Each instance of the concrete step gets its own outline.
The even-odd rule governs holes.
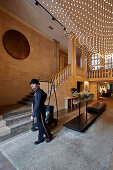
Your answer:
[[[2,116],[3,120],[0,121],[0,128],[1,126],[0,137],[1,137],[8,134],[8,133],[15,132],[26,127],[28,127],[28,124],[31,128],[31,122],[30,117],[32,113],[31,111],[32,111],[31,107],[27,106],[27,108],[25,105],[24,107],[17,109],[13,111],[7,113]]]
[[[10,128],[6,126],[2,127],[0,129],[0,137],[6,135],[10,133]]]
[[[28,105],[31,106],[32,104],[32,102],[22,101],[17,102],[24,105]]]
[[[26,99],[27,98],[33,99],[33,95],[26,95]]]
[[[34,92],[32,92],[30,93],[23,98],[22,100],[17,102],[17,103],[25,105],[30,105],[31,106],[33,99]]]
[[[28,97],[22,99],[22,101],[18,102],[24,105],[23,107],[22,105],[22,107],[15,110],[14,110],[2,115],[0,122],[0,137],[1,137],[8,134],[12,132],[18,133],[18,131],[24,128],[25,128],[25,129],[29,127],[30,129],[31,125],[31,122],[30,117],[32,113],[32,98],[34,93],[30,93],[30,94],[26,96]]]
[[[9,129],[10,127],[10,132],[13,132],[23,128],[27,126],[31,126],[31,120],[29,119],[24,119],[26,120],[22,120],[12,124],[8,125]]]
[[[5,125],[6,127],[6,121],[4,120],[0,120],[0,128],[4,127]]]
[[[12,111],[7,113],[3,115],[2,114],[2,119],[5,119],[9,117],[23,114],[27,113],[32,111],[32,108],[30,107],[23,107],[23,108]]]
[[[32,112],[29,112],[25,113],[21,115],[12,116],[3,120],[7,121],[6,122],[6,124],[7,126],[14,123],[18,123],[18,121],[21,121],[22,119],[22,121],[26,119],[30,119]]]
[[[21,101],[28,102],[33,102],[32,98],[23,98],[23,100]]]
[[[32,92],[29,94],[33,96],[34,94],[34,92]]]

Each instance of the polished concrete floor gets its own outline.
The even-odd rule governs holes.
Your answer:
[[[44,170],[64,170],[62,169],[71,170],[99,170],[113,170],[113,155],[112,151],[113,147],[113,137],[112,133],[113,129],[113,98],[101,98],[100,101],[105,102],[107,105],[105,112],[96,120],[86,132],[81,133],[66,129],[62,125],[66,122],[74,117],[78,114],[78,110],[75,110],[69,113],[63,112],[59,113],[59,117],[58,126],[52,128],[52,132],[54,133],[55,137],[51,143],[47,144],[45,142],[38,146],[33,146],[33,142],[37,137],[37,132],[33,133],[29,131],[16,137],[11,138],[0,144],[0,169],[6,170],[20,169],[39,170],[37,169]],[[45,165],[46,159],[45,155],[50,151],[51,155],[49,153],[48,163],[46,167]],[[43,153],[40,157],[39,150],[41,154],[43,150],[46,152],[44,156]],[[35,164],[30,164],[28,162],[32,160]],[[29,154],[24,153],[26,150]],[[86,109],[83,106],[82,110]],[[41,165],[43,161],[44,165]],[[26,149],[25,148],[26,145]]]

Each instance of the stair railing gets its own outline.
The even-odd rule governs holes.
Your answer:
[[[88,78],[113,78],[113,68],[109,69],[101,70],[89,71],[88,72]]]
[[[71,76],[71,64],[70,64],[58,72],[52,75],[51,80],[50,78],[49,82],[53,82],[55,88],[60,87],[58,86],[62,86],[60,85],[65,83],[64,82]]]

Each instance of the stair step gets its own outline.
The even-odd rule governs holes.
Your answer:
[[[5,125],[6,127],[6,121],[2,120],[0,120],[0,128],[4,127]]]
[[[32,104],[32,102],[19,101],[18,103],[31,106]]]
[[[2,118],[5,119],[9,117],[22,114],[26,113],[31,112],[32,108],[30,107],[23,107],[25,108],[15,110],[11,112],[5,113],[7,114],[2,115]]]
[[[30,95],[34,95],[34,92],[31,92]]]
[[[22,120],[23,121],[25,119],[30,119],[30,117],[32,113],[33,112],[28,112],[26,113],[25,113],[21,115],[12,116],[8,118],[5,119],[6,123],[6,125],[9,125],[14,123],[18,123],[18,121]]]
[[[33,101],[32,98],[23,98],[23,100],[21,101],[27,102],[25,101],[30,102],[28,101],[32,102]]]
[[[26,98],[28,98],[32,99],[33,97],[33,95],[26,95]]]
[[[29,125],[30,127],[31,123],[31,120],[29,119],[25,119],[27,120],[20,121],[19,120],[17,124],[17,122],[8,126],[10,128],[10,132],[14,132],[15,131],[23,128]]]
[[[10,133],[10,128],[5,126],[3,127],[1,127],[0,130],[0,137],[6,135]]]

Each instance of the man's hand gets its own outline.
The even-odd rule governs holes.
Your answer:
[[[32,117],[30,117],[31,121],[34,121],[34,117],[30,116]]]

